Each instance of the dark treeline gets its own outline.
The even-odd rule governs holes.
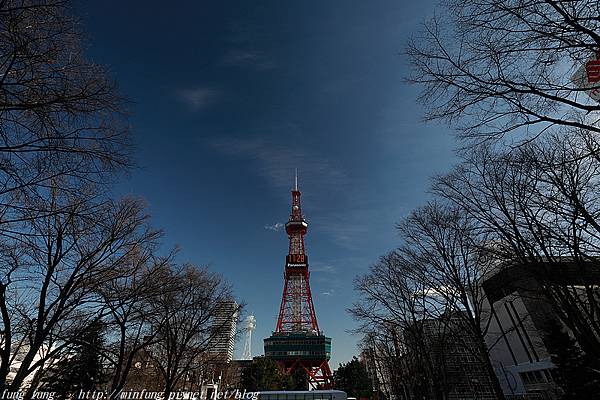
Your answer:
[[[203,268],[175,263],[175,252],[160,251],[162,231],[152,228],[143,200],[131,198],[116,199],[110,195],[110,185],[131,166],[132,141],[125,110],[126,102],[103,67],[87,60],[82,50],[80,23],[71,11],[69,2],[61,0],[2,0],[0,6],[0,390],[26,390],[29,397],[35,389],[54,389],[66,396],[66,389],[109,389],[113,394],[126,387],[140,369],[152,378],[153,389],[164,391],[166,395],[192,377],[197,381],[202,379],[201,367],[216,331],[215,316],[223,302],[233,300],[230,287],[221,277]]]
[[[598,120],[600,105],[588,96],[587,89],[570,78],[600,50],[600,4],[596,1],[504,0],[450,1],[445,1],[439,15],[428,21],[409,43],[407,53],[413,67],[409,81],[420,87],[427,120],[444,122],[457,132],[459,164],[446,174],[433,178],[432,199],[399,222],[400,247],[379,259],[366,274],[356,279],[359,300],[350,311],[362,323],[361,331],[368,331],[363,344],[367,352],[376,352],[375,367],[385,372],[392,394],[400,398],[446,399],[452,390],[446,356],[460,338],[468,336],[474,341],[467,348],[488,373],[491,398],[504,399],[489,353],[494,344],[485,341],[491,322],[486,292],[480,283],[485,277],[513,264],[528,266],[540,286],[532,295],[550,306],[558,322],[545,328],[556,373],[563,399],[596,398],[600,384],[600,298],[598,291],[600,264],[600,147]],[[561,278],[568,273],[573,278],[567,282]]]

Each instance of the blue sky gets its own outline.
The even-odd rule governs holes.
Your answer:
[[[394,225],[412,209],[426,201],[431,176],[448,170],[454,161],[452,136],[445,127],[421,122],[422,108],[416,104],[417,88],[402,83],[408,72],[408,62],[401,53],[409,36],[417,32],[422,21],[435,12],[434,1],[266,1],[256,2],[146,1],[81,0],[75,4],[87,34],[87,52],[94,60],[107,66],[123,93],[132,100],[129,109],[136,146],[135,158],[138,166],[118,187],[116,191],[146,198],[155,226],[165,229],[165,247],[180,246],[179,260],[207,266],[224,275],[258,321],[252,346],[255,354],[262,354],[262,340],[274,330],[283,284],[283,267],[287,250],[287,235],[275,225],[286,221],[290,208],[290,195],[295,167],[299,172],[304,214],[310,223],[306,243],[312,270],[311,283],[320,327],[333,339],[332,368],[358,354],[355,346],[359,338],[347,332],[356,326],[345,310],[354,302],[353,277],[366,271],[379,256],[399,245]]]

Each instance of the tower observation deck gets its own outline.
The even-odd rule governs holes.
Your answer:
[[[298,369],[306,372],[309,384],[314,387],[329,388],[332,383],[332,374],[328,364],[331,354],[331,338],[325,336],[319,329],[310,290],[308,257],[305,252],[304,237],[307,231],[308,225],[301,211],[300,194],[297,177],[292,192],[292,210],[288,221],[285,226],[289,241],[289,249],[284,268],[284,289],[275,331],[271,337],[264,339],[265,356],[278,362],[282,369],[289,374],[294,374]]]

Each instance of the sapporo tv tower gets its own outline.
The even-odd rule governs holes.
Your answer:
[[[332,375],[328,362],[331,356],[331,338],[324,336],[319,328],[313,304],[309,280],[308,258],[305,252],[304,237],[307,231],[308,225],[301,212],[300,194],[296,172],[295,184],[292,194],[292,210],[289,220],[285,226],[289,239],[289,252],[286,258],[284,277],[284,289],[276,329],[272,336],[264,340],[265,356],[278,362],[284,371],[288,374],[294,374],[299,368],[306,372],[309,384],[314,387],[327,388],[331,387],[332,381]]]

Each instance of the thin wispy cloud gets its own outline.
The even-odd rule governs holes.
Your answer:
[[[335,291],[333,288],[321,293],[322,295],[327,296],[333,296],[335,292]]]
[[[359,212],[354,212],[352,220],[348,220],[348,216],[341,214],[337,214],[329,216],[323,216],[318,220],[316,222],[317,229],[329,235],[334,239],[336,243],[345,248],[352,249],[363,240],[364,236],[369,234],[369,227],[367,219]]]
[[[316,150],[286,146],[259,139],[230,138],[213,139],[209,144],[212,148],[226,155],[254,160],[256,164],[257,171],[275,187],[279,189],[290,189],[293,177],[293,171],[290,167],[297,166],[299,171],[301,181],[305,179],[315,185],[324,184],[329,188],[339,185],[346,185],[349,181],[348,177],[344,171],[328,160],[326,156],[321,154]]]
[[[310,278],[319,283],[323,286],[328,287],[340,288],[340,283],[353,278],[356,272],[363,271],[372,263],[371,259],[360,257],[346,257],[336,259],[334,264],[330,263],[311,262],[310,267],[311,272],[317,272]]]
[[[337,272],[337,268],[334,266],[330,264],[325,264],[318,262],[314,262],[316,263],[312,263],[310,268],[312,272],[327,273],[328,273],[332,274]]]
[[[211,88],[201,87],[196,87],[192,88],[188,88],[180,89],[176,92],[178,99],[189,107],[193,109],[201,109],[206,107],[214,103],[221,95],[219,91]]]
[[[280,222],[278,222],[272,225],[265,225],[264,228],[268,230],[277,231],[275,232],[282,230],[280,229],[284,227],[284,224]]]
[[[253,50],[241,49],[229,49],[223,56],[219,62],[219,65],[229,67],[247,67],[259,70],[266,70],[275,68],[275,64],[270,60],[261,52]]]
[[[311,191],[307,192],[309,197],[315,193],[340,193],[350,185],[350,179],[344,170],[317,149],[306,146],[290,146],[276,143],[262,139],[249,138],[223,137],[209,140],[208,144],[212,149],[230,157],[240,158],[249,161],[252,168],[279,192],[286,197],[293,183],[294,166],[298,168],[301,189],[305,182],[311,186]],[[366,227],[355,223],[349,223],[343,214],[334,218],[321,216],[318,223],[324,233],[330,235],[340,246],[352,249],[362,240],[362,235],[367,234]],[[318,203],[313,203],[312,209],[318,208]]]

